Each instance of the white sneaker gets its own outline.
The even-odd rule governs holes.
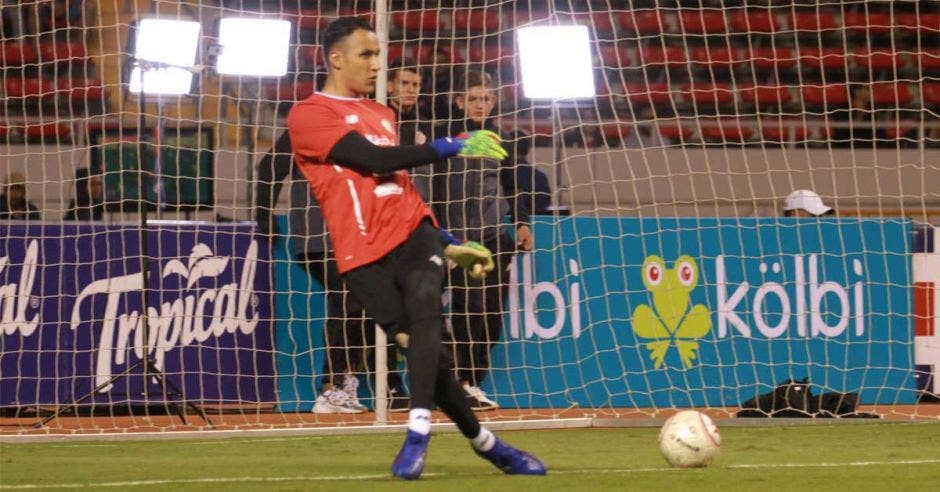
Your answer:
[[[340,413],[355,414],[364,412],[365,408],[360,408],[352,404],[348,395],[344,390],[332,389],[324,392],[318,396],[312,411],[314,413],[321,413],[325,414]]]
[[[478,387],[465,384],[463,388],[471,405],[472,410],[477,411],[481,411],[494,410],[499,408],[499,405],[494,401],[488,398],[485,392]]]
[[[342,391],[346,393],[349,398],[348,406],[357,409],[361,412],[365,412],[369,409],[359,402],[358,395],[359,379],[351,374],[346,374],[344,378]]]

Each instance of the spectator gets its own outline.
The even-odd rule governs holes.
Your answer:
[[[88,168],[80,168],[76,170],[75,179],[75,197],[69,202],[69,207],[63,219],[67,221],[100,221],[103,216],[104,208],[102,183],[100,175],[90,175]]]
[[[421,124],[418,112],[418,101],[422,78],[418,72],[416,62],[409,58],[399,58],[390,62],[388,74],[389,80],[388,87],[389,105],[395,112],[398,123],[399,137],[399,145],[410,145],[426,143],[430,131],[426,124]]]
[[[41,215],[37,207],[27,199],[26,195],[25,178],[22,174],[14,172],[9,174],[6,179],[4,191],[0,196],[0,220],[41,220]]]
[[[282,181],[290,175],[290,241],[295,260],[302,265],[310,277],[322,286],[326,294],[326,320],[324,326],[324,340],[327,352],[321,373],[320,390],[313,409],[313,413],[361,413],[367,410],[357,398],[359,379],[351,372],[361,365],[368,332],[374,331],[374,322],[364,317],[362,306],[355,297],[348,293],[340,277],[330,250],[329,241],[320,209],[306,180],[293,165],[291,140],[285,131],[259,163],[258,171],[257,202],[255,217],[261,233],[274,240],[281,234],[272,212],[283,185]],[[404,404],[407,410],[407,399]]]
[[[519,192],[519,200],[534,214],[547,215],[552,213],[551,206],[552,194],[548,176],[543,172],[529,163],[528,155],[531,147],[532,137],[521,131],[516,134],[515,152],[516,156],[516,181]]]
[[[499,129],[491,115],[496,103],[496,92],[491,76],[483,71],[467,71],[457,88],[455,103],[463,118],[437,128],[438,136],[460,134],[485,129],[501,134],[508,157],[498,164],[493,161],[452,158],[434,165],[431,182],[431,203],[445,228],[470,240],[480,242],[492,252],[497,266],[485,284],[460,270],[450,271],[451,310],[457,378],[466,393],[474,410],[498,409],[497,403],[488,397],[479,387],[489,371],[490,351],[501,335],[505,299],[507,295],[510,263],[518,247],[531,251],[534,242],[529,227],[529,210],[519,192],[516,179],[516,156],[511,141],[512,137]],[[510,214],[517,233],[515,243],[506,232],[502,218],[507,210]]]
[[[787,196],[784,208],[784,216],[789,217],[820,217],[828,215],[834,215],[835,211],[824,203],[818,194],[810,190],[803,189],[794,191]]]

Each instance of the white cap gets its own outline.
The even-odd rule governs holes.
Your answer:
[[[794,191],[787,196],[784,210],[789,211],[801,209],[815,216],[820,216],[832,210],[832,208],[825,205],[818,194],[810,190],[803,189]]]

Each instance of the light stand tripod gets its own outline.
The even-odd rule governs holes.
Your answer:
[[[142,377],[145,406],[150,403],[150,378],[162,389],[163,402],[176,413],[184,424],[188,424],[185,409],[179,402],[171,402],[169,396],[177,396],[189,408],[197,414],[212,428],[213,424],[202,408],[186,398],[184,392],[174,383],[165,374],[156,364],[150,354],[150,332],[148,312],[148,299],[150,292],[148,281],[151,271],[151,264],[148,241],[148,206],[145,200],[143,139],[139,137],[137,143],[138,159],[137,182],[138,187],[139,245],[140,249],[142,309],[140,319],[142,333],[143,357],[120,374],[114,375],[107,381],[99,385],[80,398],[70,400],[60,406],[57,411],[41,420],[35,427],[39,428],[66,412],[69,408],[89,399],[118,380],[129,378],[140,370]],[[167,65],[137,59],[140,76],[140,91],[138,95],[138,107],[139,113],[138,132],[142,134],[146,127],[144,74],[149,70],[165,67]],[[158,189],[158,203],[160,193]]]

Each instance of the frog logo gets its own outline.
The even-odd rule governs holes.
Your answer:
[[[647,291],[652,295],[652,308],[648,305],[640,305],[634,310],[632,318],[632,328],[637,337],[647,340],[646,346],[655,368],[661,368],[670,346],[674,344],[685,368],[691,368],[697,356],[698,340],[707,335],[712,327],[711,314],[705,305],[699,304],[692,306],[690,300],[690,293],[697,285],[699,278],[699,271],[695,260],[688,256],[681,256],[675,262],[672,269],[666,269],[664,261],[654,254],[645,259],[642,269],[642,279]]]

